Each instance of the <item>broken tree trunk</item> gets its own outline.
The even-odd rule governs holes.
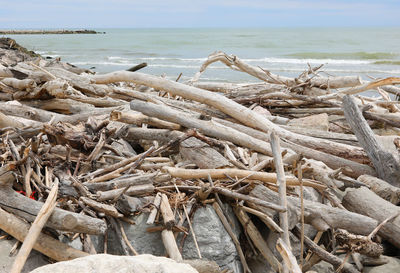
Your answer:
[[[105,222],[99,219],[56,208],[48,220],[46,224],[48,227],[60,230],[91,234],[104,234],[107,228]],[[6,210],[26,219],[28,222],[33,222],[43,204],[42,202],[39,202],[26,197],[16,192],[9,186],[0,186],[0,206]]]
[[[383,199],[367,188],[366,187],[362,187],[357,189],[347,189],[345,195],[343,199],[343,205],[351,211],[362,214],[377,220],[377,221],[382,222],[389,217],[397,215],[391,222],[385,224],[378,232],[379,235],[386,239],[395,246],[399,248],[400,246],[400,216],[398,215],[400,212],[400,208],[389,202]]]
[[[64,261],[82,257],[89,255],[88,253],[75,249],[55,239],[48,235],[41,233],[33,247],[34,249],[51,258],[57,261]],[[15,238],[19,241],[23,242],[28,233],[30,225],[25,222],[12,214],[7,212],[0,208],[0,228]]]
[[[385,151],[377,141],[373,132],[367,123],[358,107],[354,98],[347,94],[343,99],[343,107],[345,116],[356,136],[360,144],[367,153],[371,160],[379,177],[384,180],[395,186],[400,186],[400,166],[399,162],[392,154]]]

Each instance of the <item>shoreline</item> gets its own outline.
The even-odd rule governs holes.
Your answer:
[[[94,30],[80,29],[82,30],[0,30],[0,34],[2,35],[6,35],[25,34],[105,34],[105,32],[98,32]]]

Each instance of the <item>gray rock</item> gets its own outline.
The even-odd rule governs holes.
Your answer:
[[[79,236],[74,240],[72,241],[66,236],[65,235],[61,235],[59,238],[59,239],[61,242],[66,244],[69,245],[69,246],[82,251],[83,249],[83,245]]]
[[[322,261],[314,265],[311,269],[313,271],[315,271],[319,273],[335,273],[334,267],[329,263],[324,261]]]
[[[10,272],[12,266],[16,256],[9,257],[9,253],[11,249],[16,242],[15,238],[11,240],[2,239],[0,242],[0,273],[6,273]],[[40,267],[49,263],[46,257],[40,253],[34,250],[32,250],[23,268],[22,273],[27,273],[31,271],[36,268]]]
[[[150,227],[154,227],[154,225],[147,225],[146,223],[149,213],[143,213],[139,215],[131,218],[137,224],[131,225],[125,222],[121,221],[127,237],[134,248],[141,254],[150,254],[158,256],[165,256],[165,249],[163,245],[160,232],[147,232],[146,229]],[[107,242],[108,246],[108,253],[118,255],[122,255],[123,253],[119,240],[117,240],[114,232],[109,229],[108,240]]]
[[[391,273],[400,272],[400,259],[393,257],[387,257],[389,261],[388,263],[383,265],[371,267],[365,267],[364,270],[365,273]]]
[[[30,273],[67,273],[74,272],[70,269],[77,269],[81,272],[100,273],[199,273],[194,268],[187,264],[182,263],[178,263],[174,260],[163,257],[158,257],[150,255],[126,256],[116,256],[105,254],[99,254],[97,255],[92,255],[76,259],[70,261],[60,262],[38,268]]]
[[[236,273],[238,272],[242,272],[242,266],[234,244],[231,238],[225,229],[218,216],[211,205],[207,205],[197,209],[193,218],[192,224],[200,250],[202,257],[209,260],[214,261],[223,269],[229,269]],[[196,259],[198,256],[192,236],[190,234],[185,241],[182,253],[184,259]],[[230,221],[234,226],[233,230],[237,237],[239,237],[241,230],[238,222],[230,207],[227,205],[224,209],[225,215],[229,217],[228,221]]]

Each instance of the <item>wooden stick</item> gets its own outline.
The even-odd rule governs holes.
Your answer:
[[[220,219],[226,230],[230,236],[235,246],[240,258],[240,260],[242,264],[244,273],[249,272],[251,272],[248,266],[246,261],[245,256],[241,247],[238,239],[234,233],[231,227],[220,206],[217,202],[213,202],[213,207],[215,211]]]
[[[156,195],[155,199],[154,197],[153,206],[154,206],[151,211],[149,215],[148,219],[146,223],[147,224],[149,225],[154,223],[155,219],[160,208],[161,198],[161,194],[159,191]]]
[[[275,173],[259,172],[237,169],[229,169],[231,168],[223,169],[187,169],[171,167],[163,167],[162,171],[169,173],[171,176],[180,178],[185,179],[208,179],[208,175],[210,175],[212,179],[223,179],[227,177],[227,175],[231,177],[236,177],[239,179],[247,177],[252,180],[259,180],[264,182],[273,183],[277,183],[277,176]],[[327,187],[318,183],[308,180],[304,182],[304,186],[308,186],[323,190]],[[299,186],[300,184],[297,178],[288,176],[286,176],[286,181],[288,186]]]
[[[302,273],[302,272],[297,262],[295,257],[291,251],[289,245],[288,247],[282,239],[283,238],[278,238],[278,240],[276,246],[277,249],[281,255],[286,266],[290,271],[288,272],[298,273]]]
[[[119,213],[115,207],[114,206],[101,203],[98,202],[91,199],[90,198],[81,196],[80,199],[82,201],[87,205],[94,209],[94,210],[105,213],[107,215],[117,218],[123,217],[123,214]]]
[[[40,234],[42,229],[56,206],[56,202],[58,190],[58,181],[56,181],[53,186],[50,192],[46,201],[36,217],[25,238],[11,269],[11,273],[20,273],[30,253]]]
[[[290,250],[290,246],[288,216],[287,208],[286,189],[286,181],[280,148],[279,139],[273,131],[270,135],[271,141],[271,146],[273,154],[277,179],[277,183],[279,187],[279,195],[280,205],[286,209],[285,213],[284,211],[279,213],[280,225],[283,231],[282,237],[285,244]]]
[[[264,213],[255,209],[249,208],[251,207],[242,206],[238,206],[238,207],[246,212],[250,213],[257,216],[260,220],[264,222],[268,228],[274,231],[281,233],[283,233],[283,231],[273,220],[273,219]]]
[[[181,254],[177,246],[173,232],[170,230],[164,229],[161,233],[162,240],[165,248],[170,258],[176,261],[182,261],[183,259]]]
[[[119,220],[115,220],[117,221],[117,225],[119,226],[122,237],[126,244],[135,256],[139,255],[139,254],[132,245],[129,240],[126,234],[122,224]]]
[[[317,255],[323,260],[327,262],[332,264],[335,268],[339,267],[343,262],[341,259],[331,254],[320,247],[316,244],[309,238],[305,235],[304,241],[308,248]],[[343,267],[343,271],[345,272],[352,273],[360,273],[355,267],[348,263],[345,263]],[[292,230],[293,234],[300,239],[301,237],[301,231],[296,227],[295,226]]]
[[[165,225],[167,229],[164,229],[161,233],[162,240],[165,248],[170,258],[177,261],[182,261],[182,256],[180,252],[176,243],[175,237],[173,233],[172,228],[175,224],[175,219],[171,208],[169,203],[168,198],[165,194],[161,194],[161,200],[160,209],[163,216],[164,224]]]
[[[301,186],[300,187],[300,191],[301,213],[300,218],[301,216],[301,229],[300,248],[300,267],[303,268],[304,256],[304,226],[304,194],[303,190],[302,171],[302,165],[299,161],[298,163],[298,169],[297,167],[298,174],[298,178]]]
[[[198,244],[197,240],[196,235],[192,226],[191,220],[190,219],[189,214],[186,208],[186,204],[184,203],[182,206],[183,208],[186,219],[187,219],[191,234],[192,234],[193,240],[200,260],[202,257]],[[174,185],[177,192],[180,197],[180,192],[174,180]],[[182,225],[184,221],[184,220],[183,216],[182,218],[178,224],[178,225]]]
[[[247,214],[243,211],[238,208],[234,208],[234,211],[240,222],[252,241],[256,247],[261,253],[262,255],[275,271],[276,272],[281,272],[282,268],[281,264],[279,262],[267,245],[262,236]]]
[[[167,195],[163,194],[161,194],[161,200],[160,209],[162,214],[165,227],[170,230],[175,224],[175,218],[170,206],[169,203]]]

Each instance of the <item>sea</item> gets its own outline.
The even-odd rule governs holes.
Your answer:
[[[161,75],[174,80],[182,73],[180,80],[184,81],[193,77],[209,54],[219,51],[235,55],[251,65],[260,67],[277,74],[294,77],[311,67],[323,65],[319,71],[320,75],[358,75],[365,79],[371,79],[387,77],[400,77],[400,28],[255,28],[185,28],[180,28],[114,29],[94,29],[105,34],[33,35],[8,35],[23,46],[46,57],[53,58],[59,57],[66,62],[101,73],[123,70],[144,62],[148,65],[142,72],[157,75]],[[255,78],[244,73],[232,70],[219,62],[211,65],[200,79],[206,81],[231,82],[258,82]]]

